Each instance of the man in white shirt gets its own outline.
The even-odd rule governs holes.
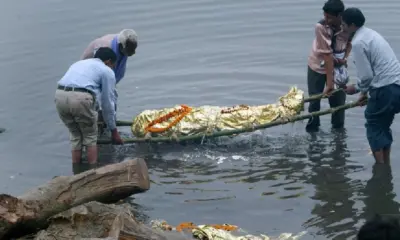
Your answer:
[[[101,47],[96,52],[93,59],[81,60],[73,64],[58,82],[58,86],[55,95],[55,100],[56,108],[60,118],[63,122],[70,132],[70,140],[72,148],[72,162],[75,164],[80,162],[82,154],[82,147],[86,145],[88,161],[91,167],[95,167],[97,163],[97,118],[98,118],[96,97],[98,96],[101,101],[103,119],[112,132],[112,140],[117,144],[123,143],[117,130],[115,116],[115,108],[113,102],[116,82],[115,75],[112,69],[116,61],[116,55],[111,48],[105,47]]]
[[[351,94],[360,93],[358,101],[360,105],[364,105],[368,97],[367,105],[365,111],[366,125],[365,123],[367,137],[375,159],[377,163],[389,163],[390,159],[390,151],[393,140],[390,127],[396,114],[400,112],[400,64],[394,52],[387,41],[377,32],[364,26],[365,18],[362,12],[357,8],[348,8],[342,13],[343,29],[354,35],[352,41],[352,52],[355,66],[357,70],[358,80],[357,84],[347,86],[346,93]]]

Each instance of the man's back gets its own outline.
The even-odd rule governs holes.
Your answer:
[[[366,27],[361,27],[356,33],[352,41],[353,49],[359,53],[365,54],[365,56],[370,62],[371,66],[364,66],[366,67],[371,67],[374,76],[371,83],[371,87],[375,88],[392,83],[400,84],[400,64],[393,50],[387,41],[377,32],[371,29]],[[357,65],[358,68],[363,66]]]
[[[111,47],[111,43],[113,39],[113,38],[117,36],[117,34],[108,34],[91,41],[85,50],[81,57],[81,61],[82,60],[90,58],[93,58],[95,50],[101,47]]]
[[[112,69],[105,65],[100,59],[96,58],[91,59],[81,60],[71,65],[68,70],[58,83],[59,85],[72,87],[83,88],[94,91],[98,95],[100,91],[102,78],[115,74]]]

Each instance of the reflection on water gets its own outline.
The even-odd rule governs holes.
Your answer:
[[[363,196],[362,200],[364,203],[364,207],[362,210],[361,217],[365,219],[369,219],[375,214],[393,215],[399,217],[400,217],[399,209],[400,205],[395,199],[396,195],[393,191],[392,174],[392,170],[390,166],[386,165],[377,164],[373,166],[373,175],[371,179],[367,181],[365,188],[361,191]]]
[[[309,161],[312,162],[311,174],[306,181],[315,186],[315,192],[311,198],[317,202],[311,211],[313,217],[306,221],[304,224],[307,228],[314,227],[318,229],[314,234],[324,236],[334,239],[345,239],[353,234],[358,230],[354,228],[354,219],[352,219],[356,211],[353,209],[354,203],[352,199],[355,190],[351,185],[351,179],[345,175],[350,171],[356,171],[358,167],[350,167],[347,158],[349,155],[346,142],[347,135],[345,131],[337,131],[332,134],[331,139],[326,139],[326,142],[317,140],[313,137],[310,141],[309,145],[308,154]]]

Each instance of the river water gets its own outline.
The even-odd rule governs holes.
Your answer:
[[[107,33],[115,33],[124,28],[133,28],[138,32],[140,41],[136,55],[129,60],[125,78],[119,85],[119,106],[118,119],[129,120],[143,110],[171,106],[176,104],[203,105],[265,104],[274,102],[294,85],[306,90],[306,61],[314,34],[313,25],[321,18],[323,1],[311,0],[228,1],[198,0],[155,0],[73,1],[49,0],[35,1],[22,0],[18,1],[5,1],[0,9],[0,71],[1,75],[0,100],[0,126],[8,130],[0,135],[0,192],[17,195],[56,176],[73,174],[69,150],[68,133],[56,114],[54,103],[55,84],[70,65],[79,58],[83,50],[92,39]],[[400,185],[397,140],[394,146],[391,167],[375,166],[366,141],[362,107],[347,112],[346,130],[337,132],[331,131],[329,117],[322,117],[322,131],[314,136],[304,132],[305,122],[270,129],[201,145],[179,146],[175,145],[103,147],[100,154],[102,163],[118,162],[127,157],[145,157],[153,182],[149,192],[134,196],[131,200],[144,219],[163,218],[173,225],[186,220],[196,223],[229,223],[238,225],[252,233],[264,232],[272,235],[287,232],[308,231],[308,239],[349,239],[354,236],[365,218],[375,213],[398,214]],[[378,3],[365,0],[353,0],[350,5],[360,7],[366,15],[367,25],[383,34],[398,54],[400,53],[399,25],[393,22],[399,12],[400,2],[393,0],[383,0]],[[396,140],[400,130],[399,124],[394,122],[393,131]],[[129,134],[129,128],[121,128],[122,132]],[[354,64],[349,67],[354,77]],[[325,99],[321,107],[329,107]]]

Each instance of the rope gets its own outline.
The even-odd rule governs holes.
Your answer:
[[[189,136],[183,136],[179,138],[179,141],[185,141],[200,140],[203,138],[214,138],[224,136],[228,136],[247,132],[251,132],[260,129],[265,129],[276,126],[280,125],[284,125],[288,123],[300,121],[314,117],[326,115],[334,113],[338,111],[345,110],[352,108],[358,107],[360,105],[356,102],[352,102],[337,107],[310,113],[308,114],[300,115],[289,118],[281,119],[265,124],[255,125],[254,128],[246,128],[231,130],[221,131],[210,134],[197,134]],[[156,137],[151,139],[139,138],[127,138],[123,139],[124,143],[129,144],[129,143],[152,142],[170,142],[173,140],[169,137]],[[111,144],[111,140],[107,139],[99,139],[97,144]]]

